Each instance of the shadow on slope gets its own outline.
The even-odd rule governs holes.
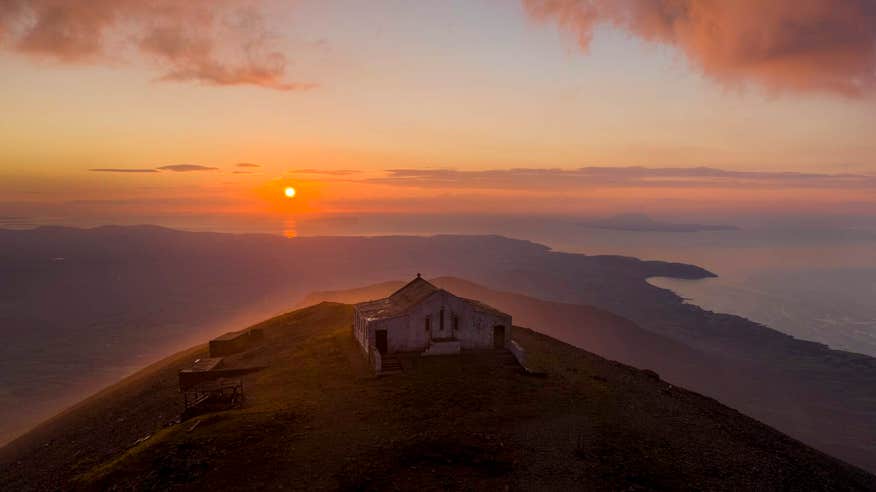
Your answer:
[[[101,393],[16,441],[16,448],[0,450],[0,481],[14,490],[87,488],[216,490],[260,490],[270,486],[303,490],[326,489],[384,490],[388,488],[433,490],[584,489],[684,490],[799,489],[865,490],[876,486],[876,478],[816,451],[710,399],[669,385],[650,374],[607,360],[517,326],[512,336],[527,349],[534,364],[549,375],[546,379],[533,378],[497,363],[491,352],[421,359],[413,369],[385,379],[371,376],[350,332],[352,309],[346,305],[324,303],[274,318],[258,325],[265,331],[271,368],[247,377],[248,398],[243,408],[200,417],[197,422],[174,423],[169,416],[180,400],[173,381],[166,379],[185,361],[200,355],[200,348],[178,355]],[[140,398],[150,398],[169,415],[164,423],[153,422],[152,438],[131,446],[143,431],[135,426],[154,421],[156,406],[142,407]],[[83,422],[94,423],[85,432]]]
[[[744,394],[744,388],[737,388],[739,373],[718,357],[710,357],[684,344],[643,329],[631,321],[604,310],[590,306],[546,301],[523,295],[493,290],[462,279],[451,277],[441,277],[430,281],[434,284],[462,297],[477,299],[512,315],[515,324],[528,327],[541,333],[611,360],[615,360],[642,369],[653,369],[668,381],[702,391],[718,386],[724,388],[725,394],[732,389],[737,394]],[[385,297],[403,285],[399,280],[349,290],[317,292],[310,295],[303,301],[302,306],[324,301],[353,304],[359,302]]]

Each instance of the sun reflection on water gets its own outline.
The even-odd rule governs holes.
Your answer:
[[[283,232],[283,236],[287,238],[294,238],[298,236],[297,227],[296,221],[292,220],[288,220],[284,223]]]

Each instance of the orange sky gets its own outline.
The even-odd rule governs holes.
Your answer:
[[[577,2],[570,0],[399,2],[270,1],[174,2],[28,0],[0,19],[0,217],[30,217],[39,222],[111,221],[126,217],[159,218],[176,214],[230,214],[284,218],[341,213],[397,212],[605,214],[634,211],[669,215],[744,212],[874,214],[876,165],[876,99],[873,95],[875,29],[859,19],[873,14],[856,1],[810,2],[805,10],[789,0],[779,0],[764,10],[751,0],[730,4],[708,0],[687,0],[696,17],[665,17],[651,2]],[[702,18],[722,25],[720,47],[702,36]],[[128,172],[183,164],[211,169]],[[282,189],[290,184],[300,190],[295,200],[284,199]],[[759,33],[762,45],[745,44],[744,33]],[[822,45],[809,46],[811,29],[820,29]],[[616,175],[575,169],[617,168]],[[701,167],[725,170],[718,174],[689,171]],[[800,33],[787,29],[789,19],[802,27]],[[520,169],[552,170],[538,176]],[[426,177],[398,171],[429,171]],[[782,59],[792,45],[797,56]]]

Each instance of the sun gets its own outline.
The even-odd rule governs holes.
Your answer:
[[[285,188],[284,193],[287,198],[292,198],[296,196],[296,189],[290,186]]]

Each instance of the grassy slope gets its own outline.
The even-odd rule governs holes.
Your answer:
[[[264,322],[272,367],[248,378],[246,407],[202,417],[192,431],[195,420],[162,428],[156,421],[159,412],[165,421],[180,406],[173,375],[180,364],[197,356],[200,348],[181,354],[81,404],[19,440],[15,457],[8,447],[1,454],[0,482],[15,490],[51,486],[55,487],[164,489],[173,486],[203,490],[228,487],[258,489],[280,484],[297,489],[503,489],[564,488],[617,489],[743,489],[758,488],[857,490],[876,489],[874,477],[828,457],[707,398],[666,384],[645,372],[615,363],[525,329],[515,328],[513,335],[530,353],[534,364],[548,373],[547,379],[527,377],[482,354],[416,360],[416,367],[388,378],[371,377],[350,334],[351,306],[323,303]],[[142,433],[152,428],[153,438],[126,450],[133,437]]]

